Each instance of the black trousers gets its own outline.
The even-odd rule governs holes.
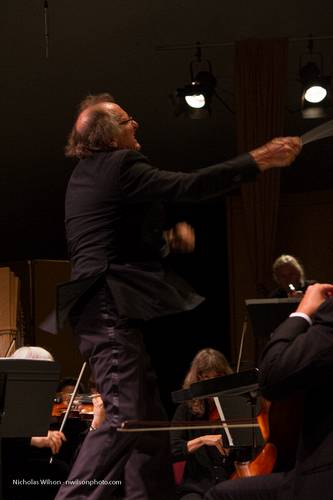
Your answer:
[[[165,431],[134,433],[118,432],[117,429],[124,420],[167,420],[158,392],[156,377],[145,349],[140,324],[118,316],[108,285],[103,283],[96,286],[73,310],[70,318],[81,353],[89,361],[98,391],[100,392],[106,409],[107,419],[101,427],[88,433],[70,473],[67,484],[62,485],[56,499],[95,500],[124,498],[130,500],[174,500],[175,490],[169,445],[169,435]]]

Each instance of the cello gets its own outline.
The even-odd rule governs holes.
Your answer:
[[[302,413],[303,394],[299,393],[283,400],[275,400],[271,402],[262,398],[260,411],[257,416],[257,420],[264,440],[264,444],[262,448],[252,461],[235,463],[236,470],[232,475],[231,479],[269,474],[273,472],[286,472],[290,470],[294,467],[298,442],[298,438]]]

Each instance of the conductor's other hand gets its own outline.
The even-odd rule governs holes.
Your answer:
[[[171,251],[175,252],[179,252],[186,253],[193,252],[195,247],[195,234],[194,230],[187,222],[181,222],[177,224],[176,223],[175,227],[165,232],[165,236],[168,242]]]
[[[302,147],[301,140],[299,137],[282,137],[274,139],[260,147],[251,151],[250,154],[253,157],[261,171],[276,167],[282,167],[289,166],[295,159],[300,152]]]

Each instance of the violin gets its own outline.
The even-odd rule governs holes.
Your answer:
[[[92,397],[95,395],[81,394],[77,394],[73,400],[68,418],[72,418],[73,419],[77,418],[85,420],[92,420],[94,411],[93,412],[93,408]],[[67,393],[57,393],[54,399],[53,404],[51,416],[62,419],[66,413],[71,398],[71,394]]]

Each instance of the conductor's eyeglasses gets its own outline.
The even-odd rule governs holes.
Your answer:
[[[129,116],[128,119],[120,121],[119,124],[120,125],[126,125],[128,123],[136,121],[134,120],[136,119],[131,116]]]

